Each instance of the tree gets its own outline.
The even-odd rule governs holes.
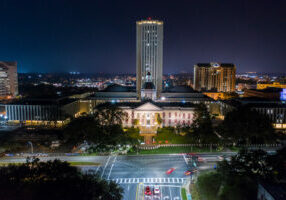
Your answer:
[[[36,160],[19,165],[11,165],[0,168],[0,191],[2,200],[16,200],[25,199],[36,200],[40,199],[45,200],[79,199],[88,200],[92,199],[95,200],[103,199],[120,200],[122,197],[123,190],[115,182],[108,182],[100,178],[95,174],[84,174],[76,168],[69,165],[68,163],[57,160],[45,162],[40,162]]]
[[[273,167],[269,161],[270,156],[266,152],[262,150],[248,151],[250,150],[241,150],[237,155],[233,156],[231,160],[229,161],[224,160],[224,161],[218,163],[217,171],[205,174],[198,177],[197,185],[198,191],[201,197],[207,200],[211,200],[215,199],[222,200],[251,200],[256,198],[257,192],[257,184],[258,180],[265,179],[272,179]]]
[[[123,131],[122,125],[122,121],[125,119],[126,115],[123,111],[114,106],[110,104],[105,104],[97,107],[93,115],[86,116],[75,119],[69,124],[65,127],[64,134],[66,140],[68,144],[78,144],[86,141],[90,142],[95,145],[97,150],[105,149],[108,146],[113,149],[118,144],[122,145],[127,144],[134,144],[135,142],[132,138],[128,137],[128,134]]]
[[[163,120],[162,119],[159,113],[156,113],[156,121],[159,126],[161,125]]]
[[[139,120],[137,119],[133,119],[133,125],[136,126],[139,124]]]
[[[193,134],[195,134],[195,135],[200,142],[205,143],[213,142],[217,140],[217,138],[213,130],[211,118],[207,108],[205,104],[201,103],[195,107],[194,120],[192,126]]]
[[[128,117],[125,112],[124,112],[116,106],[109,103],[105,103],[105,104],[98,105],[95,110],[93,117],[102,125],[104,126],[113,125],[117,124],[122,125],[123,120],[127,118],[125,117]]]
[[[219,163],[218,168],[219,173],[225,178],[231,176],[235,174],[239,176],[243,176],[250,177],[255,180],[262,179],[267,179],[271,177],[272,172],[273,168],[270,163],[268,153],[262,150],[252,150],[242,149],[238,154],[232,157],[232,158],[229,162],[225,161]]]
[[[220,135],[222,135],[225,139],[229,139],[234,142],[244,142],[248,144],[253,143],[262,143],[268,141],[273,141],[273,136],[275,136],[274,130],[271,122],[267,116],[261,114],[254,110],[252,110],[247,107],[243,106],[230,112],[226,115],[224,120],[218,129]]]

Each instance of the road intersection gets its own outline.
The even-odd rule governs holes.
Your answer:
[[[187,156],[184,154],[171,154],[169,155],[146,155],[124,156],[71,156],[49,157],[41,157],[40,160],[43,161],[58,159],[71,162],[93,162],[100,163],[100,166],[82,166],[81,169],[85,172],[89,172],[98,173],[100,177],[118,183],[124,190],[124,195],[123,200],[182,200],[181,191],[181,187],[191,179],[191,176],[187,176],[183,173],[190,168]],[[221,154],[199,154],[203,162],[198,168],[200,170],[204,170],[213,169],[215,164]],[[143,194],[145,187],[148,186],[152,189],[155,185],[159,185],[161,194],[148,196]],[[26,158],[5,158],[0,160],[0,162],[9,163],[25,162]],[[172,173],[167,175],[166,171],[171,168],[176,168]]]

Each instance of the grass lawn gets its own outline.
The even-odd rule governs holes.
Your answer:
[[[87,162],[67,162],[72,166],[99,166],[100,164],[101,163]],[[4,162],[0,162],[0,166],[8,166],[9,164],[14,165],[19,165],[24,164],[24,162],[22,163],[16,162],[18,163],[10,163]]]
[[[186,189],[185,188],[181,188],[181,192],[182,200],[187,200]]]
[[[72,166],[99,166],[100,164],[101,163],[87,162],[67,162]]]
[[[98,153],[94,152],[95,153],[81,153],[80,156],[98,156]]]
[[[161,147],[157,149],[147,150],[139,150],[138,154],[170,154],[183,153],[200,152],[210,152],[210,149],[207,147],[200,147],[202,148],[196,147]],[[129,155],[133,155],[137,153],[135,152],[131,152],[133,153],[129,153]],[[213,148],[212,152],[219,152],[214,149]]]
[[[24,163],[18,163],[20,162],[15,163],[1,162],[0,163],[1,168],[2,166],[15,165],[19,165]]]
[[[169,144],[185,144],[194,143],[194,142],[192,138],[187,136],[183,136],[179,134],[176,134],[174,129],[172,128],[160,128],[162,129],[158,129],[157,134],[154,138],[157,143],[161,142],[161,144],[165,144],[167,140]]]

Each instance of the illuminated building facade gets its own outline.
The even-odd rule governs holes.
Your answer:
[[[199,63],[194,66],[194,89],[198,91],[206,91],[227,92],[234,92],[235,90],[235,83],[236,67],[234,64],[228,63]]]
[[[257,83],[257,89],[261,90],[259,89],[265,89],[270,87],[275,88],[282,88],[286,89],[286,84],[283,84],[276,82],[272,83],[268,84],[270,83]]]
[[[60,125],[64,123],[71,117],[76,117],[79,115],[80,107],[78,99],[65,98],[63,99],[25,99],[15,100],[9,103],[4,105],[5,107],[7,119],[11,122],[15,123],[19,123],[27,125],[48,125],[55,124]]]
[[[10,97],[14,97],[18,95],[18,83],[17,66],[17,62],[8,62],[0,61],[0,97],[1,99]]]
[[[245,89],[244,92],[243,97],[255,97],[269,99],[274,99],[279,100],[281,98],[281,94],[283,90],[284,89],[278,88],[272,88],[268,87],[270,88],[260,89],[261,90],[255,89]]]
[[[136,40],[136,79],[137,95],[139,99],[152,99],[154,100],[160,97],[160,94],[162,90],[162,80],[163,70],[162,72],[163,64],[163,22],[161,21],[148,19],[148,20],[137,21],[136,26],[136,31],[137,35]]]

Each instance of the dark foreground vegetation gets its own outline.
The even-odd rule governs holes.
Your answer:
[[[0,167],[0,188],[1,200],[21,200],[25,199],[34,200],[65,200],[63,199],[72,200],[76,200],[80,199],[85,200],[101,200],[105,199],[114,200],[121,200],[123,190],[116,183],[107,181],[100,178],[95,174],[83,174],[78,168],[70,166],[67,162],[62,162],[58,160],[45,162],[40,162],[37,160],[33,160],[24,164],[16,165],[11,165],[3,167]]]
[[[285,183],[286,179],[286,148],[283,148],[274,155],[270,155],[262,150],[248,151],[250,150],[242,150],[229,161],[224,160],[218,163],[217,169],[218,170],[202,174],[198,178],[197,183],[191,187],[194,195],[194,199],[199,200],[252,200],[257,198],[257,189],[259,181],[264,181],[271,184]]]

